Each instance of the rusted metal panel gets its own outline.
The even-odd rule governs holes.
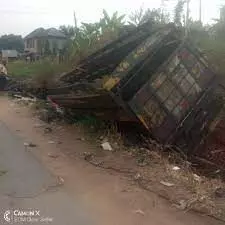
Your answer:
[[[77,96],[71,95],[57,95],[49,96],[49,97],[52,101],[56,102],[60,105],[64,107],[67,107],[81,109],[89,109],[87,110],[95,109],[109,109],[118,108],[117,104],[114,101],[107,93],[105,94],[98,95],[100,94],[90,95]]]
[[[127,34],[122,36],[89,56],[78,63],[78,64],[73,70],[66,74],[61,78],[62,80],[70,83],[79,82],[82,80],[89,80],[89,81],[101,78],[106,75],[110,75],[124,58],[137,47],[137,46],[154,33],[158,31],[155,27],[153,23],[149,22],[138,27],[132,31]]]
[[[94,82],[100,78],[102,83],[99,87],[107,93],[107,98],[102,101],[102,95],[85,97],[80,96],[75,99],[54,99],[63,105],[75,109],[90,109],[98,115],[104,114],[116,119],[122,120],[122,116],[116,116],[119,112],[123,112],[123,118],[127,117],[129,121],[136,121],[149,132],[159,141],[163,143],[172,143],[188,149],[194,149],[201,141],[205,134],[209,131],[211,123],[221,108],[222,104],[217,104],[214,91],[218,85],[218,79],[216,74],[212,70],[207,60],[201,55],[199,51],[188,42],[182,42],[179,33],[176,28],[170,25],[157,30],[153,29],[150,32],[145,25],[133,32],[129,36],[123,37],[82,61],[75,70],[65,76],[65,80],[73,81],[78,90],[79,82],[83,84],[83,80]],[[109,109],[114,113],[109,113]]]
[[[177,142],[182,135],[178,138],[177,132],[179,133],[181,127],[185,126],[183,129],[187,131],[190,127],[186,126],[185,120],[191,122],[191,118],[197,118],[197,114],[193,112],[193,108],[197,109],[199,117],[200,113],[198,108],[202,108],[202,114],[206,114],[204,118],[202,117],[200,122],[196,126],[191,128],[201,133],[201,128],[202,124],[206,123],[206,117],[210,117],[217,116],[209,109],[204,109],[210,103],[203,100],[207,99],[209,101],[213,95],[213,86],[216,75],[208,68],[205,59],[204,61],[197,56],[197,52],[194,53],[183,43],[168,60],[164,65],[160,67],[156,73],[152,75],[146,84],[142,86],[139,90],[129,102],[130,107],[140,120],[140,121],[156,138],[162,142]],[[203,96],[210,89],[210,94]],[[198,141],[202,140],[200,136]]]

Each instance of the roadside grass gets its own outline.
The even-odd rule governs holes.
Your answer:
[[[199,46],[205,54],[209,60],[215,68],[218,73],[223,75],[225,71],[225,45],[224,40],[216,40],[208,38],[204,38],[199,42]]]
[[[70,66],[66,64],[59,64],[55,62],[51,62],[50,60],[42,60],[31,63],[26,63],[25,61],[19,60],[20,61],[9,62],[7,66],[8,72],[9,75],[14,77],[17,78],[32,78],[35,76],[41,75],[44,74],[48,75],[51,74],[60,74],[63,72],[65,72],[70,69]]]

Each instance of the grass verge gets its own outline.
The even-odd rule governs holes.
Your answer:
[[[46,60],[42,60],[31,63],[27,63],[24,61],[20,60],[20,61],[9,62],[7,66],[8,70],[8,74],[14,77],[23,78],[30,78],[37,75],[42,74],[47,74],[45,75],[54,74],[59,74],[66,71],[70,69],[68,65],[64,64],[60,64]]]

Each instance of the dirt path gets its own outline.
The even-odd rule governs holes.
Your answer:
[[[48,168],[55,177],[62,178],[65,184],[61,188],[72,198],[82,203],[82,210],[85,210],[96,223],[102,225],[182,225],[217,225],[224,224],[208,217],[195,214],[182,212],[172,207],[170,203],[154,194],[141,189],[121,175],[94,167],[81,159],[81,155],[84,151],[88,152],[96,148],[82,140],[82,134],[72,127],[66,126],[55,126],[53,132],[47,133],[43,130],[47,126],[36,118],[33,117],[28,107],[21,107],[4,97],[1,97],[0,102],[1,106],[0,115],[0,119],[9,129],[12,133],[17,135],[26,142],[31,142],[38,145],[34,148],[29,148],[33,155],[43,163],[43,166]],[[76,223],[74,220],[71,225]]]

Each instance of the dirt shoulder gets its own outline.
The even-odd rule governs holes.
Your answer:
[[[38,146],[34,148],[30,148],[34,155],[39,158],[48,169],[62,180],[64,184],[63,188],[72,196],[78,198],[92,213],[98,224],[111,225],[143,225],[147,224],[158,225],[166,224],[177,225],[188,225],[192,224],[201,225],[218,225],[224,223],[202,215],[182,211],[173,206],[172,203],[160,197],[155,193],[144,190],[138,186],[136,181],[132,177],[114,170],[106,169],[92,165],[88,162],[84,160],[84,153],[95,152],[99,150],[99,147],[86,141],[85,135],[74,126],[54,124],[48,125],[42,122],[33,115],[27,106],[19,106],[12,101],[5,97],[0,98],[1,105],[0,120],[7,125],[12,132],[16,132],[26,142],[32,142]],[[131,157],[129,153],[124,153],[123,157],[120,157],[120,162]],[[112,158],[112,153],[107,153],[108,160]],[[176,195],[176,187],[170,190]],[[102,151],[101,155],[106,154]],[[124,161],[125,166],[127,161]]]

